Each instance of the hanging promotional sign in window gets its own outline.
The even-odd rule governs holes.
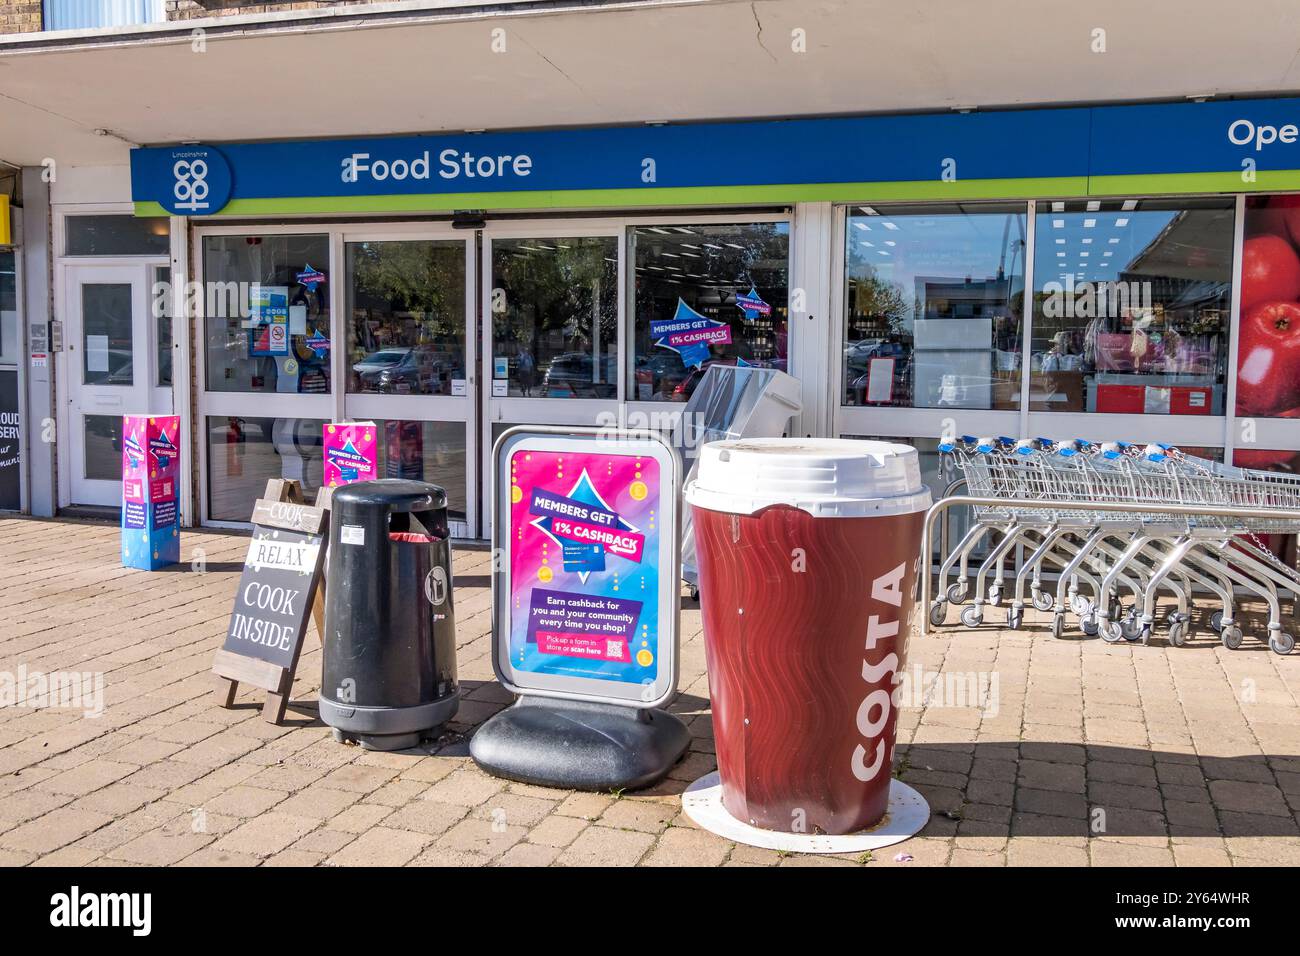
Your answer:
[[[288,288],[281,286],[255,286],[250,292],[250,342],[249,355],[254,356],[285,356],[289,354],[289,321]]]
[[[494,576],[496,670],[504,685],[515,692],[654,707],[664,702],[675,688],[680,579],[678,520],[679,461],[674,450],[655,434],[614,430],[550,429],[540,426],[511,429],[498,440],[493,456],[497,488],[493,526],[500,566]]]

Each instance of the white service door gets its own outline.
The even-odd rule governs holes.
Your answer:
[[[170,368],[160,369],[158,346],[160,320],[153,318],[151,291],[157,263],[72,266],[66,270],[64,339],[68,440],[70,481],[66,487],[71,498],[63,504],[118,506],[121,501],[122,416],[126,414],[170,414],[172,410],[170,383],[163,387],[159,377],[170,378]]]

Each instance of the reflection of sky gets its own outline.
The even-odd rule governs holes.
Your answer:
[[[1100,211],[1080,213],[1039,213],[1036,224],[1035,284],[1040,288],[1047,282],[1065,283],[1065,276],[1072,275],[1075,281],[1115,281],[1177,215],[1177,211]]]
[[[996,279],[1000,264],[1011,279],[1010,297],[1023,289],[1024,257],[1022,242],[1025,230],[1024,216],[999,213],[970,215],[851,216],[847,227],[851,278],[864,279],[872,275],[901,289],[907,305],[906,326],[912,325],[914,300],[923,293],[925,283],[940,279],[978,283]]]

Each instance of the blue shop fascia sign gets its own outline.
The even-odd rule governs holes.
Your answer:
[[[701,124],[141,148],[131,153],[132,194],[138,214],[196,216],[718,203],[1003,198],[1053,196],[1263,191],[1300,188],[1300,98]]]

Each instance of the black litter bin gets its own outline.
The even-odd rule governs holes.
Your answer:
[[[392,750],[413,747],[456,713],[458,702],[450,545],[445,490],[434,485],[410,480],[383,479],[344,486],[333,492],[320,715],[338,740],[353,740],[371,750]]]

